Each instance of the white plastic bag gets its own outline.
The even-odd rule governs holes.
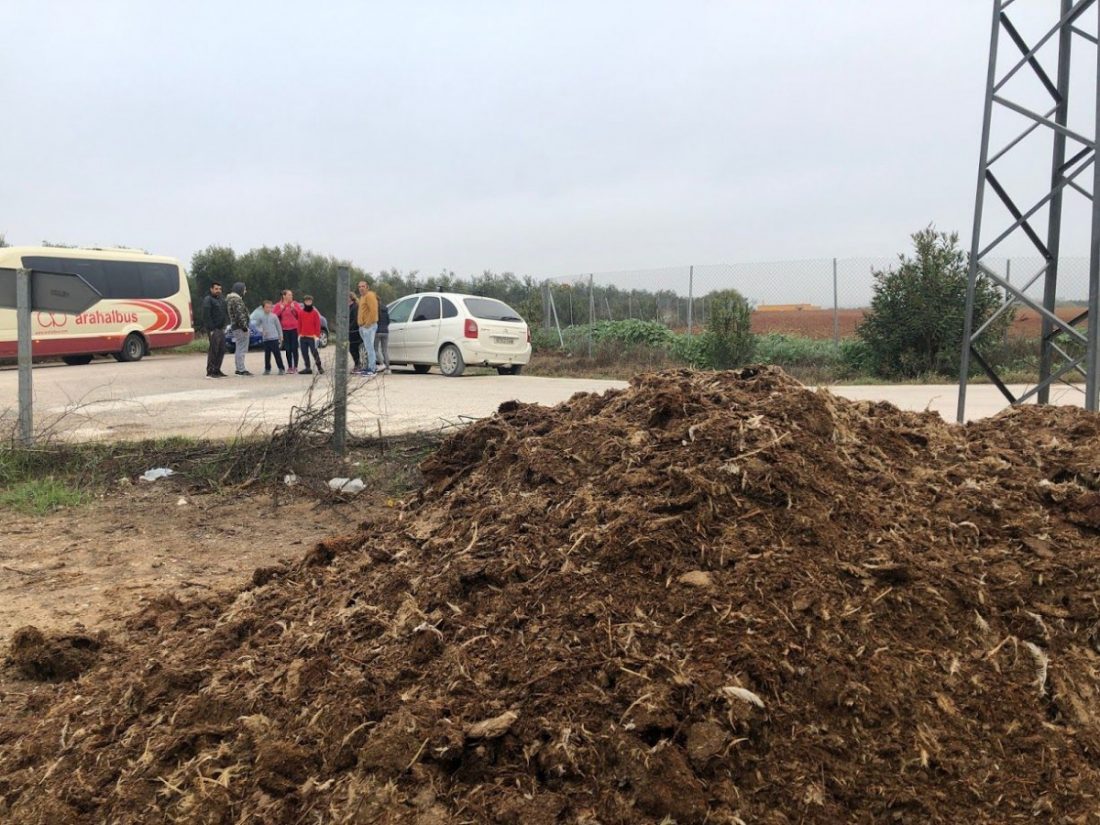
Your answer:
[[[360,477],[352,479],[346,478],[333,478],[328,482],[330,489],[340,492],[352,494],[359,493],[367,487]]]

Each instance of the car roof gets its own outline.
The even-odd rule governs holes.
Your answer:
[[[435,291],[423,291],[421,292],[409,293],[398,298],[397,301],[403,300],[407,298],[431,296],[463,299],[470,298],[485,300],[491,300],[503,302],[499,299],[488,296],[483,296],[466,293],[443,292]]]

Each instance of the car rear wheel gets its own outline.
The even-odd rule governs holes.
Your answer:
[[[71,355],[67,356],[63,356],[62,360],[65,364],[73,366],[82,365],[87,365],[92,361],[93,357],[92,355]]]
[[[430,372],[431,366],[426,364],[414,364],[413,368],[416,374],[426,374]]]
[[[317,343],[319,348],[324,348],[328,346],[329,340],[329,335],[327,329],[322,329],[318,338]]]
[[[141,360],[145,353],[145,345],[141,336],[135,333],[131,333],[125,338],[120,354],[120,360],[126,362],[133,362]]]
[[[499,375],[519,375],[522,370],[522,365],[516,364],[517,365],[498,366],[497,369]]]
[[[465,367],[464,360],[458,348],[452,344],[447,344],[440,350],[439,359],[439,364],[441,372],[448,377],[457,377],[463,374]]]

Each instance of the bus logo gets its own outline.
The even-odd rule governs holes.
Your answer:
[[[67,315],[50,312],[37,312],[37,322],[40,327],[48,328],[55,327],[61,327],[65,325],[67,321]]]

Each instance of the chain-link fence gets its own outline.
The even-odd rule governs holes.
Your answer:
[[[705,328],[708,317],[708,295],[720,290],[736,289],[754,305],[753,329],[758,332],[786,332],[838,340],[851,334],[873,296],[874,272],[896,267],[898,258],[868,257],[684,266],[549,278],[543,284],[542,326],[548,330],[593,324],[599,321],[633,319],[657,321],[675,330],[693,332]],[[1038,258],[985,259],[983,263],[1015,284],[1031,284],[1029,294],[1041,301],[1043,261]],[[1089,260],[1085,257],[1067,257],[1059,260],[1059,302],[1083,303],[1088,297]]]

